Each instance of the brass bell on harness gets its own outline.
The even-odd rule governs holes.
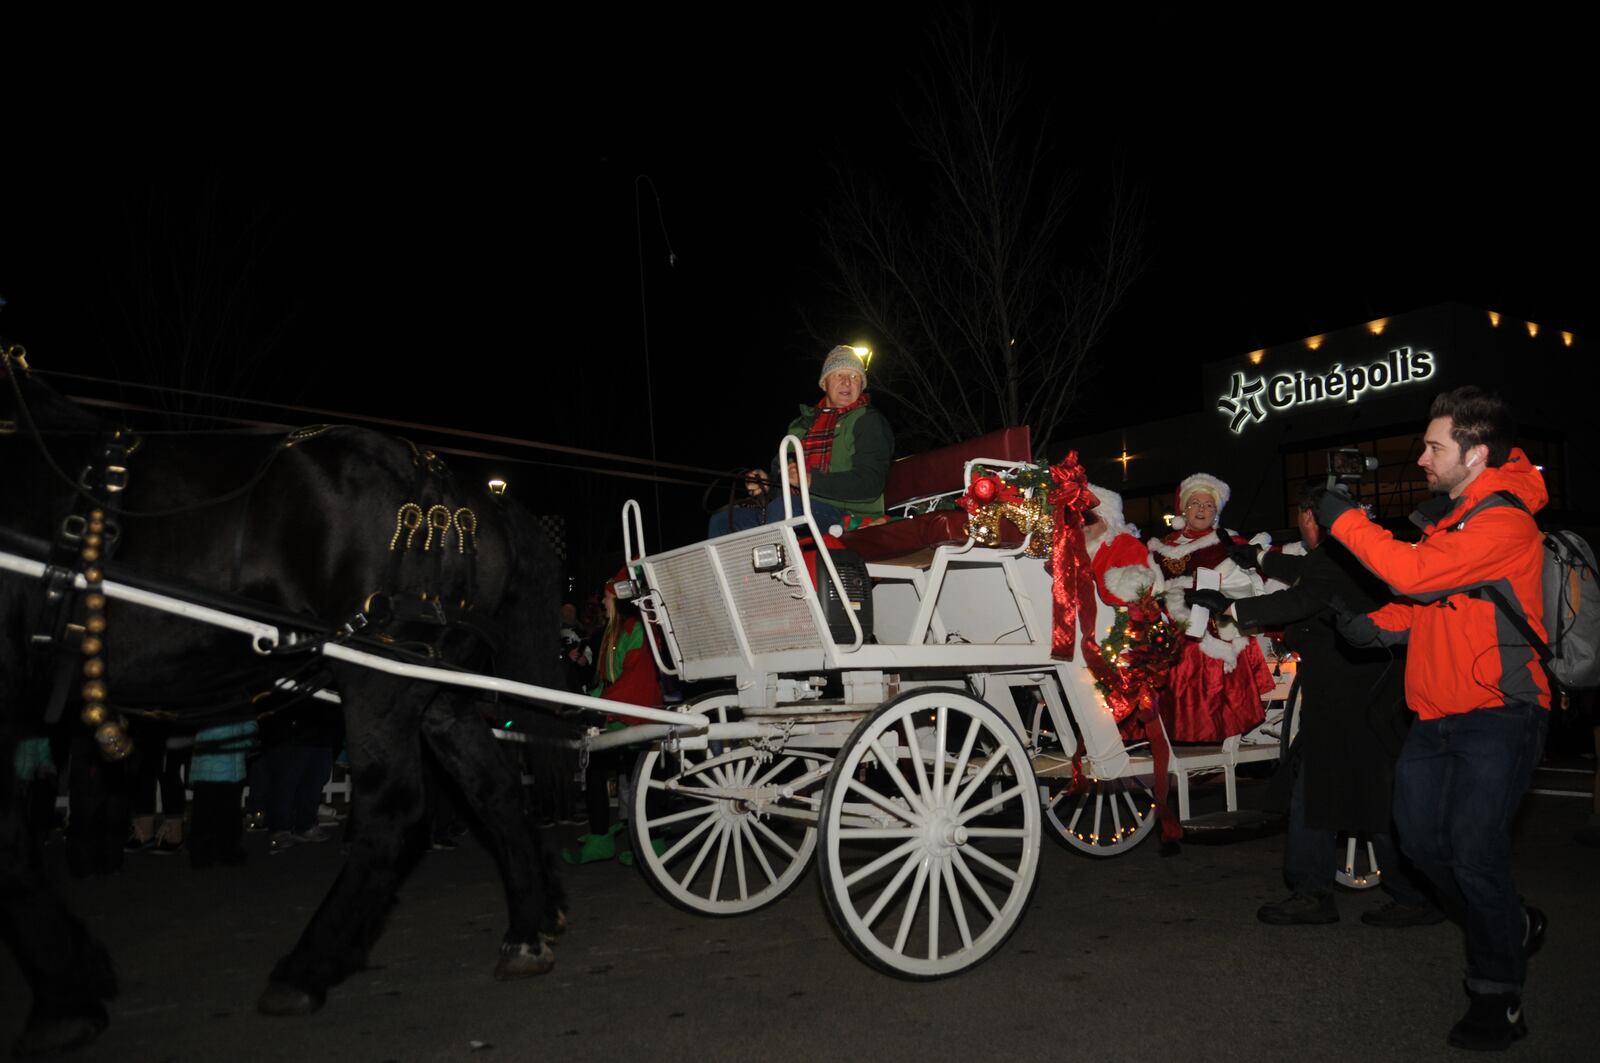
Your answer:
[[[80,644],[80,651],[84,657],[96,657],[103,651],[104,647],[102,640],[92,635],[85,635]]]
[[[105,632],[107,625],[106,617],[100,614],[95,614],[87,617],[84,626],[86,631],[91,634],[98,635]]]
[[[85,677],[92,680],[101,678],[105,673],[105,665],[104,661],[97,658],[91,658],[84,661],[83,668],[83,673]]]
[[[121,722],[106,722],[95,731],[95,738],[103,758],[108,761],[118,761],[124,759],[132,752],[133,747]]]
[[[84,703],[103,702],[107,696],[107,686],[104,681],[96,679],[84,684],[81,690],[81,695]]]
[[[86,726],[97,729],[109,720],[109,712],[104,704],[96,702],[87,704],[82,711],[80,718]]]

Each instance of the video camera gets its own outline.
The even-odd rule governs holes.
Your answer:
[[[1350,494],[1348,486],[1357,483],[1369,472],[1375,472],[1378,467],[1377,458],[1364,455],[1357,447],[1343,447],[1327,451],[1327,489],[1338,490],[1345,494]]]

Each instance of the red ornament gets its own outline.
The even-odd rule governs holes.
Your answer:
[[[998,486],[998,480],[991,476],[985,476],[974,480],[971,485],[970,493],[981,502],[988,502],[994,499]]]

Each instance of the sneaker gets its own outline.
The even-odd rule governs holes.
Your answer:
[[[269,851],[270,855],[276,855],[287,850],[295,845],[297,840],[295,835],[287,831],[279,831],[271,834],[269,841]]]
[[[1446,915],[1442,910],[1431,904],[1411,905],[1392,900],[1380,908],[1362,913],[1361,920],[1366,925],[1383,928],[1401,928],[1436,925],[1446,920]]]
[[[248,832],[259,832],[267,830],[264,811],[257,811],[248,814],[245,818],[245,827]]]
[[[1284,901],[1262,906],[1257,913],[1258,920],[1266,924],[1279,926],[1294,925],[1322,925],[1336,923],[1340,918],[1334,899],[1330,894],[1312,895],[1294,893]]]
[[[329,840],[331,836],[317,823],[304,831],[294,832],[290,835],[296,843],[317,843]]]
[[[1520,997],[1514,994],[1477,994],[1469,992],[1471,1002],[1467,1014],[1451,1028],[1447,1042],[1454,1047],[1476,1050],[1504,1050],[1514,1041],[1526,1036],[1527,1030]]]
[[[1543,910],[1532,906],[1524,906],[1525,926],[1524,945],[1525,957],[1530,958],[1540,950],[1545,940],[1548,923],[1547,917]]]
[[[343,817],[336,808],[327,804],[319,804],[317,814],[318,823],[324,825],[331,825],[339,823]]]

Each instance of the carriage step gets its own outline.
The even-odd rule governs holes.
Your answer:
[[[1267,833],[1282,826],[1283,817],[1259,810],[1248,810],[1220,811],[1198,815],[1182,821],[1186,835],[1193,834],[1199,836],[1255,832]]]

